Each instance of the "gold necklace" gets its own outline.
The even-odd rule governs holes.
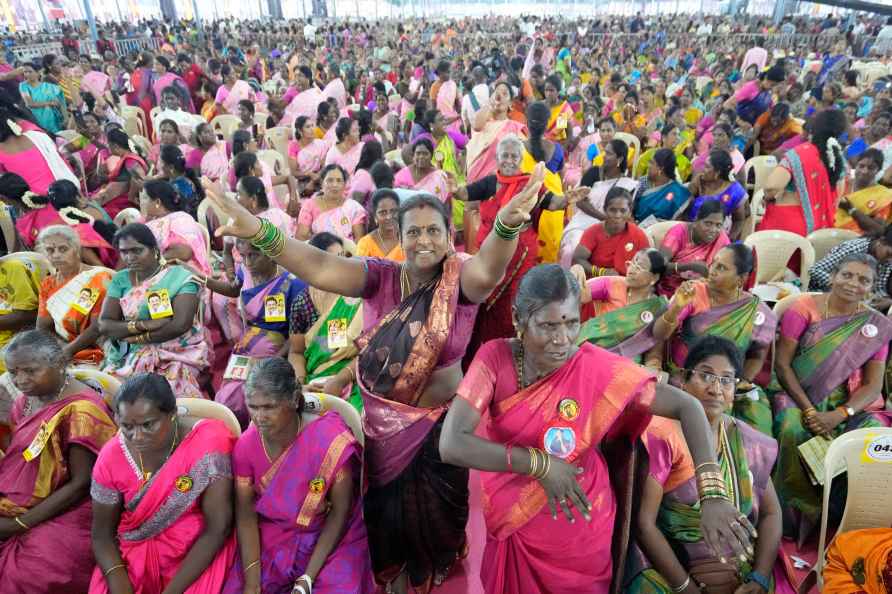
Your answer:
[[[37,410],[44,408],[50,404],[59,400],[70,382],[71,377],[67,372],[65,375],[65,380],[56,395],[39,408]],[[24,418],[31,415],[33,407],[32,400],[36,398],[40,401],[39,397],[28,395],[26,399],[25,406],[23,413]]]
[[[514,363],[518,386],[522,389],[526,387],[524,380],[524,350],[522,342],[518,339],[518,346],[514,353]]]
[[[405,299],[411,294],[411,285],[408,274],[407,268],[404,264],[401,268],[400,278],[401,286],[401,301]]]
[[[167,454],[161,462],[159,468],[167,461],[172,454],[178,441],[178,421],[174,420],[174,426],[175,424],[174,436],[170,448]],[[144,481],[148,481],[154,473],[145,471],[143,462],[142,453],[138,451],[138,461],[140,474],[142,475]]]
[[[831,317],[836,317],[848,315],[855,315],[863,311],[864,306],[864,302],[859,302],[856,307],[855,311],[850,313],[838,313],[835,315],[831,316],[830,303],[830,294],[828,294],[824,301],[823,315],[823,319],[828,319]]]

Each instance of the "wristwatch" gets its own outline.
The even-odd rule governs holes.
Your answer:
[[[846,406],[842,407],[848,417],[854,417],[856,413],[855,409],[853,407],[849,406]]]

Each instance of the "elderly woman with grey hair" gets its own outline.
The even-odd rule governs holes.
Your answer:
[[[63,349],[67,358],[80,365],[86,364],[98,366],[103,362],[104,353],[98,342],[100,337],[99,326],[96,322],[106,295],[106,289],[113,272],[106,268],[89,266],[83,263],[79,236],[70,226],[54,225],[43,229],[38,236],[35,247],[46,256],[55,269],[55,273],[45,278],[40,285],[37,324],[38,329],[54,334],[65,342]]]
[[[223,594],[241,594],[245,592],[330,592],[364,594],[375,591],[366,530],[362,517],[363,502],[360,485],[361,465],[361,448],[351,431],[337,412],[331,411],[318,416],[305,414],[301,386],[290,363],[281,357],[260,360],[252,369],[245,384],[246,403],[253,422],[237,442],[232,457],[236,496],[236,521],[241,560],[229,573]]]
[[[543,210],[560,210],[586,196],[590,188],[581,187],[566,192],[564,196],[554,195],[543,186],[538,206],[532,211],[530,220],[520,234],[518,246],[498,290],[492,294],[484,304],[476,320],[474,332],[463,361],[465,366],[469,364],[480,345],[492,339],[514,336],[511,306],[518,284],[525,273],[539,263],[539,239],[538,234],[539,218]],[[521,172],[520,167],[524,150],[523,140],[514,134],[508,134],[499,141],[496,153],[497,171],[462,188],[453,188],[452,198],[473,203],[479,203],[480,225],[477,235],[478,243],[482,243],[492,229],[499,210],[524,188],[531,176]]]

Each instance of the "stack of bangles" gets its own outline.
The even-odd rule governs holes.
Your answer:
[[[530,468],[529,475],[538,480],[543,479],[548,473],[550,469],[550,458],[544,451],[530,447],[527,448],[530,455]]]
[[[813,417],[817,414],[817,410],[812,406],[807,407],[802,413],[803,419],[807,422]]]
[[[607,268],[597,266],[593,265],[591,270],[590,277],[594,278],[597,277],[603,276],[607,273]]]
[[[514,227],[510,227],[502,222],[500,215],[497,215],[495,219],[494,226],[493,228],[497,236],[504,240],[509,241],[516,239],[519,235],[523,227],[523,223]]]
[[[133,337],[133,344],[143,344],[151,342],[150,332],[146,332]]]
[[[277,258],[283,253],[285,244],[285,235],[274,225],[265,219],[260,218],[260,228],[256,234],[248,240],[249,242],[262,253],[269,258]]]
[[[131,320],[127,322],[127,329],[130,334],[137,334],[145,331],[145,327],[143,325],[141,320]]]
[[[305,574],[296,579],[292,592],[294,594],[312,594],[312,584],[313,582],[309,575]],[[308,591],[303,585],[298,584],[301,580],[305,581],[309,589]]]
[[[718,463],[714,462],[707,462],[699,465],[695,469],[699,499],[701,503],[710,499],[719,499],[728,500],[728,495],[725,480],[723,474],[719,471],[699,471],[703,466],[713,466],[719,469]]]

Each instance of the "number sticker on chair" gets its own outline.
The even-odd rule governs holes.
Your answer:
[[[892,463],[892,436],[887,435],[876,437],[869,437],[865,439],[866,446],[862,458],[862,462]]]

